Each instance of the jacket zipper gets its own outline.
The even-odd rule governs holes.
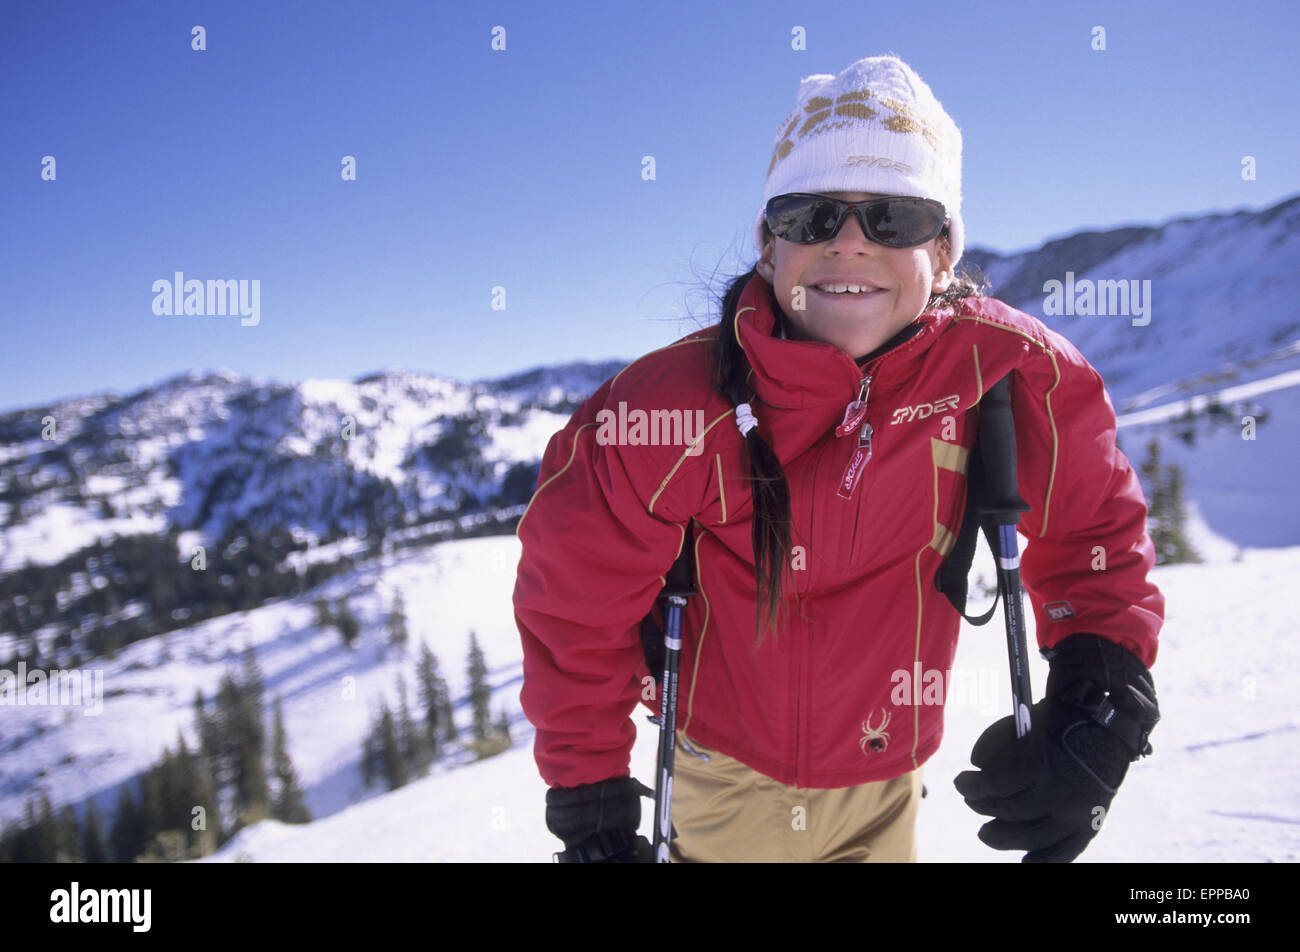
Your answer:
[[[856,430],[858,434],[857,447],[841,479],[837,494],[846,499],[853,498],[863,470],[872,453],[873,428],[866,418],[870,387],[873,377],[873,372],[866,372],[861,379],[858,397],[847,405],[843,421],[836,429],[836,437],[847,436]],[[794,753],[796,786],[803,786],[806,779],[801,756],[800,742],[803,732],[802,713],[803,709],[802,700],[805,672],[810,668],[811,632],[807,632],[798,657],[799,664],[795,673],[795,732]]]
[[[836,437],[847,436],[856,429],[858,433],[857,445],[853,454],[843,473],[837,492],[839,497],[850,500],[854,497],[864,469],[872,454],[872,446],[873,428],[866,418],[869,390],[873,375],[869,373],[862,377],[858,398],[846,406],[844,421],[836,428]]]

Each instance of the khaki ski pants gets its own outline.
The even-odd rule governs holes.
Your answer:
[[[890,780],[837,789],[803,789],[779,783],[732,758],[697,743],[678,730],[672,793],[672,822],[679,835],[669,843],[671,862],[916,862],[915,824],[921,795],[921,768]],[[710,755],[707,763],[682,749],[683,737],[692,748]]]

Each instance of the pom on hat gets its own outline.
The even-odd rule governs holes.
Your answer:
[[[863,192],[924,197],[940,201],[948,211],[954,268],[964,251],[964,228],[961,215],[961,132],[925,83],[902,59],[889,55],[860,59],[837,75],[817,74],[802,79],[796,105],[778,127],[762,200],[754,228],[755,247],[762,251],[762,225],[767,202],[774,196],[794,192]]]

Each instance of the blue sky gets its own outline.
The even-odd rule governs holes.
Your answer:
[[[964,215],[969,245],[1015,252],[1071,232],[1272,203],[1300,191],[1300,139],[1295,104],[1300,5],[1290,2],[1035,3],[654,2],[650,4],[335,2],[154,3],[126,1],[0,4],[0,290],[0,409],[107,390],[125,393],[181,371],[219,367],[286,381],[401,367],[468,380],[575,358],[635,357],[716,318],[712,295],[755,259],[750,235],[777,126],[806,74],[838,72],[854,60],[892,50],[907,60],[933,89],[964,133]],[[153,283],[179,270],[188,278],[259,280],[261,319],[155,315]],[[1256,156],[1257,181],[1241,181],[1241,156]],[[357,181],[340,179],[342,156],[356,156]],[[655,156],[657,180],[641,180],[641,157]],[[1107,50],[1090,49],[1090,30],[1105,26]],[[191,50],[193,25],[205,26],[207,50]],[[505,26],[506,51],[491,50],[491,29]],[[41,180],[44,155],[55,156],[57,180]],[[807,50],[790,49],[794,26],[806,28]],[[506,310],[491,308],[495,286],[506,288]]]

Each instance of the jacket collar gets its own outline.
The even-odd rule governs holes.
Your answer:
[[[830,343],[815,341],[788,340],[776,335],[779,308],[771,285],[757,272],[745,285],[737,305],[735,333],[752,367],[749,383],[761,402],[772,409],[817,411],[811,415],[823,430],[839,424],[845,405],[857,397],[864,372],[871,371],[874,385],[908,377],[916,371],[917,363],[953,314],[948,307],[925,312],[917,319],[922,328],[909,339],[869,362],[863,369],[852,356]]]

